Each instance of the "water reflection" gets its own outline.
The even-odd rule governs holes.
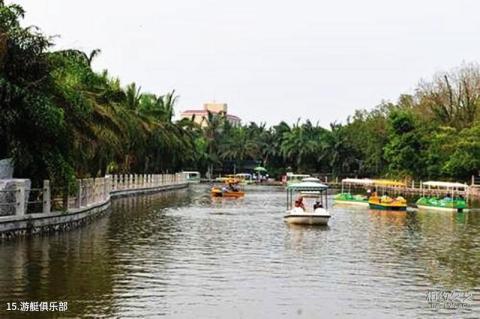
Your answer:
[[[187,191],[120,199],[113,202],[111,214],[95,223],[71,232],[0,244],[0,300],[3,305],[12,301],[69,301],[69,317],[155,317],[162,316],[182,318],[248,318],[311,317],[340,318],[450,317],[475,318],[480,308],[480,214],[425,211],[416,213],[376,211],[360,207],[333,206],[329,227],[305,227],[283,223],[285,196],[282,190],[264,187],[247,189],[247,197],[240,199],[210,199],[207,186],[196,186]],[[460,289],[476,292],[474,305],[465,310],[436,310],[430,308],[425,298],[429,289]],[[1,308],[0,317],[29,317],[18,313],[7,313]],[[34,313],[31,318],[51,317],[48,313]]]

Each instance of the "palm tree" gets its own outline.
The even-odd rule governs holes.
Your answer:
[[[303,125],[295,124],[290,131],[284,133],[281,148],[281,152],[285,160],[290,162],[298,169],[304,166],[318,151],[318,139],[312,133],[312,125],[308,120],[307,123]]]
[[[227,121],[224,113],[213,113],[208,111],[207,117],[203,119],[206,123],[203,129],[203,131],[207,147],[209,166],[207,175],[211,178],[212,177],[214,164],[219,164],[218,143],[225,128]]]
[[[227,136],[225,140],[220,146],[220,158],[223,159],[232,160],[236,163],[239,161],[250,159],[256,159],[260,154],[260,146],[255,138],[251,128],[239,126],[232,129],[232,132]]]
[[[129,84],[126,89],[126,99],[125,104],[127,108],[136,112],[138,112],[142,95],[141,92],[141,87],[137,88],[136,83],[132,82],[134,83]]]

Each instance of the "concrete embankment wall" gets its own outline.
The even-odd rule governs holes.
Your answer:
[[[62,196],[55,198],[51,198],[51,191],[48,180],[44,183],[44,187],[38,191],[39,202],[41,206],[41,212],[35,213],[27,213],[26,206],[37,201],[25,200],[25,193],[36,190],[25,189],[25,185],[17,182],[18,188],[12,191],[16,200],[12,205],[16,214],[5,216],[0,216],[0,239],[6,239],[42,233],[48,233],[72,229],[90,222],[108,212],[112,199],[127,196],[136,196],[186,188],[189,184],[180,173],[171,175],[114,175],[103,178],[79,180],[77,193],[72,196]],[[59,201],[63,201],[66,206],[62,211],[51,211],[50,207]],[[11,203],[1,203],[6,206]]]

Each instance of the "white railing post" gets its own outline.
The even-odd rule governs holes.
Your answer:
[[[96,188],[97,180],[94,178],[92,178],[92,196],[91,201],[90,203],[92,204],[96,202],[97,200],[97,186]]]
[[[107,191],[108,183],[107,185],[108,178],[106,175],[103,179],[102,177],[103,183],[103,189],[102,198],[102,202],[105,202],[107,198]]]
[[[82,207],[82,203],[83,191],[84,184],[82,179],[81,179],[77,181],[78,186],[77,195],[77,208],[81,208]]]
[[[87,206],[92,204],[95,194],[94,184],[94,180],[93,178],[89,178],[88,181],[88,195]]]
[[[98,182],[98,178],[93,178],[92,186],[93,188],[93,194],[92,203],[95,204],[98,200],[98,188],[97,186]]]
[[[83,206],[88,206],[89,204],[89,199],[91,195],[89,194],[91,193],[90,188],[90,180],[88,177],[87,179],[83,179],[85,180],[83,181],[85,186],[84,188],[85,194],[85,202]]]
[[[26,184],[18,182],[20,183],[16,183],[16,188],[15,199],[16,199],[15,214],[17,216],[24,216],[25,214],[25,185]]]
[[[110,183],[109,182],[110,188],[107,189],[107,199],[110,199],[110,194],[112,191],[112,184]]]
[[[51,197],[50,184],[49,180],[44,180],[43,183],[43,213],[50,213],[51,207]]]

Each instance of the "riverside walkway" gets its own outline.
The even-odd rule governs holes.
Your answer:
[[[0,239],[5,239],[34,234],[72,229],[90,221],[108,211],[112,198],[159,192],[189,187],[184,174],[136,174],[110,175],[100,178],[79,179],[74,190],[52,187],[49,180],[44,180],[42,188],[30,188],[30,181],[21,179],[11,180],[10,187],[1,191],[0,209],[2,213],[0,217]]]

